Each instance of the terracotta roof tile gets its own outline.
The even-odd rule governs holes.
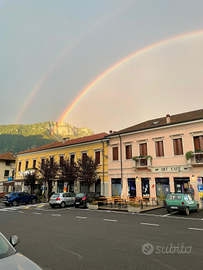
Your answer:
[[[199,110],[192,111],[179,114],[173,115],[170,116],[170,123],[167,123],[166,121],[166,117],[158,118],[146,121],[127,128],[123,129],[112,134],[113,135],[131,132],[139,131],[153,128],[165,126],[170,126],[170,125],[182,123],[192,121],[203,119],[203,109],[199,109]]]
[[[13,154],[12,152],[10,152],[6,153],[0,154],[0,160],[16,160],[16,159]]]
[[[55,142],[41,146],[41,147],[34,148],[29,150],[23,151],[16,154],[17,155],[28,153],[45,150],[54,148],[59,147],[60,147],[82,143],[94,141],[102,139],[105,139],[103,138],[109,134],[105,133],[101,133],[92,135],[79,138],[68,140],[65,143],[61,142]]]

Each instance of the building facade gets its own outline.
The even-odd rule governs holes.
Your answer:
[[[15,160],[16,160],[14,156],[11,152],[7,152],[9,153],[0,154],[0,193],[13,191],[13,190],[15,187],[14,183],[15,185],[16,183],[16,189],[18,184],[13,181],[13,177],[15,172]]]
[[[199,200],[197,186],[202,183],[203,171],[203,109],[171,116],[164,117],[147,121],[111,134],[107,137],[110,139],[108,150],[108,170],[109,196],[115,195],[143,197],[158,197],[165,196],[170,192],[183,192],[191,184],[194,189],[194,197]]]
[[[86,155],[93,157],[99,166],[98,173],[98,180],[90,187],[90,191],[95,192],[99,192],[103,195],[108,194],[108,159],[107,155],[108,151],[108,147],[107,145],[108,141],[105,137],[107,133],[98,134],[70,140],[64,138],[63,142],[56,142],[49,144],[36,148],[21,152],[16,154],[16,180],[21,181],[22,185],[22,190],[26,190],[23,184],[23,177],[28,171],[37,169],[40,163],[47,158],[56,161],[59,165],[62,159],[68,158],[72,161],[76,162],[78,158],[82,158]],[[75,193],[84,192],[88,192],[87,187],[80,182],[76,181],[73,186],[69,186],[69,191],[74,191]],[[65,183],[60,179],[60,175],[53,182],[53,191],[58,192],[63,192]]]

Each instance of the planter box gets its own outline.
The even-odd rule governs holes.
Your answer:
[[[98,208],[98,205],[96,205],[88,204],[88,209],[95,210],[99,209]]]
[[[128,211],[128,212],[133,213],[137,213],[141,212],[141,207],[136,207],[128,205],[127,207]]]

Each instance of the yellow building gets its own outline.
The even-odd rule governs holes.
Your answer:
[[[95,183],[90,186],[90,191],[95,192],[99,192],[103,195],[108,195],[108,139],[104,138],[109,134],[105,133],[98,134],[70,140],[64,138],[63,142],[54,142],[46,145],[21,152],[16,154],[16,181],[22,180],[22,190],[24,190],[23,177],[29,170],[36,169],[39,163],[44,159],[48,158],[60,163],[60,160],[64,158],[68,158],[71,160],[76,162],[78,158],[82,158],[86,153],[88,156],[92,156],[99,165],[98,174],[98,179]],[[82,185],[82,182],[76,181],[73,186],[69,187],[69,190],[73,191],[73,189],[75,193],[83,192],[87,192],[87,186]],[[59,176],[53,183],[53,191],[58,192],[63,192],[64,186],[64,181],[61,181]]]

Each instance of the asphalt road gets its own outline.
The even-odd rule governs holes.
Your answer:
[[[127,269],[155,269],[159,270],[168,269],[196,269],[203,269],[203,250],[202,246],[203,236],[203,210],[198,213],[193,213],[188,217],[183,214],[175,213],[168,215],[165,209],[161,209],[148,212],[141,214],[133,214],[103,211],[94,211],[82,209],[76,209],[72,207],[63,209],[51,209],[46,205],[42,207],[32,206],[28,208],[24,206],[4,208],[0,208],[0,231],[8,238],[14,234],[18,235],[21,240],[16,249],[41,266],[44,270],[79,269],[85,270],[96,269],[114,270]]]

